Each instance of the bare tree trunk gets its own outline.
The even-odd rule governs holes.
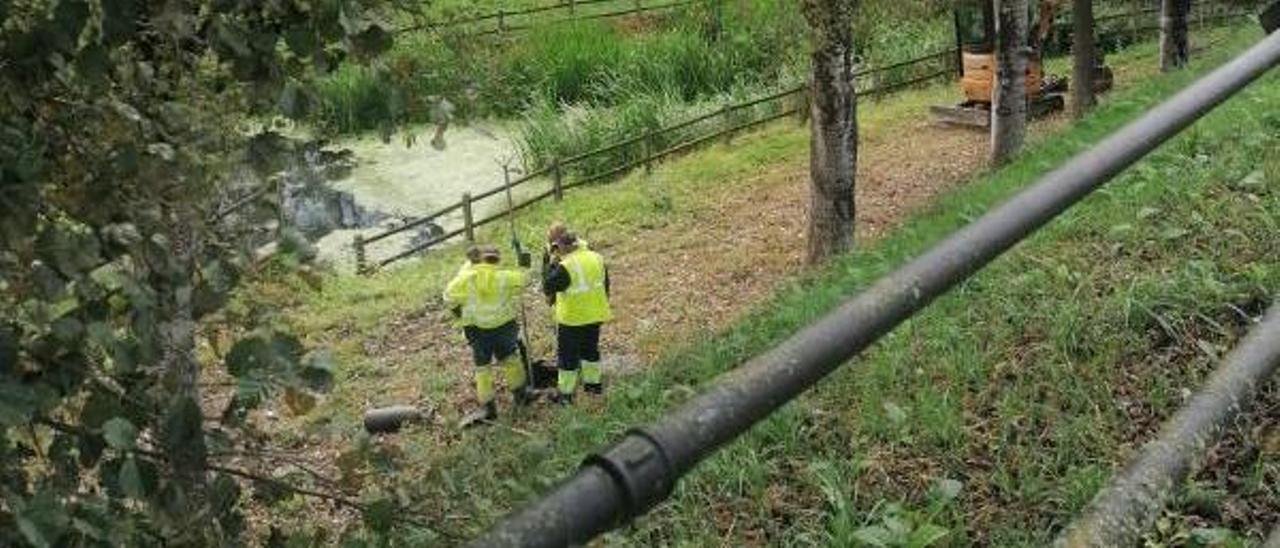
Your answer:
[[[995,4],[996,20],[996,49],[997,79],[992,106],[991,141],[991,159],[993,164],[999,165],[1007,162],[1021,150],[1025,139],[1027,116],[1026,76],[1028,59],[1028,49],[1026,44],[1028,23],[1027,0],[993,0]]]
[[[1162,0],[1161,7],[1161,70],[1166,72],[1184,67],[1189,58],[1188,41],[1187,15],[1190,10],[1190,0]]]
[[[1073,9],[1073,52],[1074,60],[1073,83],[1074,87],[1072,111],[1076,118],[1082,117],[1096,104],[1094,77],[1097,63],[1092,0],[1074,0]]]
[[[855,0],[804,0],[803,9],[813,31],[813,49],[811,55],[810,108],[811,130],[810,164],[811,176],[811,198],[807,239],[808,243],[807,260],[813,264],[852,249],[854,241],[855,187],[857,152],[856,96],[854,84],[852,21]]]

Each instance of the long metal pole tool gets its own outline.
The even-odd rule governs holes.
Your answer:
[[[514,203],[509,164],[505,162],[502,166],[503,170],[505,191],[507,203],[507,215],[513,250],[516,255],[517,264],[522,268],[529,268],[531,264],[531,259],[524,251],[520,241],[516,225],[514,211]],[[526,383],[532,384],[534,380],[534,374],[528,341],[529,335],[526,304],[522,295],[519,301],[519,309],[521,325],[521,336],[519,340],[521,356],[526,374]]]

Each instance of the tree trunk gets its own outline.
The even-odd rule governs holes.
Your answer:
[[[1073,0],[1073,45],[1072,49],[1074,58],[1073,84],[1074,88],[1072,111],[1076,118],[1083,117],[1096,103],[1094,77],[1097,63],[1092,0]]]
[[[1161,7],[1161,70],[1166,72],[1181,68],[1187,63],[1189,55],[1188,44],[1187,16],[1190,10],[1190,0],[1162,0]]]
[[[175,507],[170,510],[176,515],[195,515],[203,509],[207,484],[207,457],[200,406],[200,367],[196,357],[196,320],[193,300],[193,282],[196,278],[196,266],[201,254],[200,237],[193,221],[199,218],[194,210],[188,207],[179,206],[169,211],[169,255],[164,261],[151,264],[161,322],[158,327],[159,348],[165,412],[159,435],[171,472],[183,489],[172,503]]]
[[[808,230],[808,261],[813,264],[852,249],[854,241],[855,185],[857,149],[856,97],[855,93],[852,28],[853,0],[804,0],[804,12],[813,30],[813,49],[811,55],[810,99],[811,141],[810,151],[811,193]]]
[[[163,321],[159,329],[160,364],[167,394],[175,398],[186,396],[199,402],[199,367],[195,354],[195,335],[196,325],[192,296],[197,251],[194,230],[187,224],[175,219],[171,225],[168,233],[170,255],[165,265],[152,265],[157,280],[155,284]]]
[[[995,4],[996,20],[996,50],[997,78],[992,107],[991,138],[991,163],[998,165],[1006,163],[1022,148],[1025,138],[1027,118],[1026,74],[1028,61],[1027,34],[1028,19],[1027,0],[993,0]]]

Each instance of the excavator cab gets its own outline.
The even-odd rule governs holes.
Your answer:
[[[962,72],[960,84],[965,100],[956,106],[935,106],[931,109],[937,121],[986,128],[990,123],[990,112],[996,80],[996,16],[991,0],[961,0],[955,4],[954,21],[959,61]],[[1056,11],[1055,0],[1043,0],[1033,8],[1029,5],[1027,42],[1029,47],[1026,80],[1026,94],[1030,116],[1034,118],[1062,109],[1065,105],[1064,94],[1067,90],[1066,78],[1045,76],[1041,59],[1042,46],[1051,29]],[[1105,69],[1105,86],[1098,87],[1110,88],[1110,71]]]

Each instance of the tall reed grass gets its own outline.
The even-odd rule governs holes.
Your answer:
[[[531,170],[544,168],[557,161],[652,133],[648,138],[601,154],[588,157],[563,167],[568,175],[582,177],[595,175],[641,160],[647,155],[726,129],[738,126],[772,114],[776,114],[791,106],[787,99],[779,99],[711,118],[678,130],[664,131],[669,127],[716,111],[730,105],[744,103],[769,91],[760,85],[739,85],[726,92],[692,102],[669,90],[636,96],[631,100],[609,107],[591,107],[581,104],[561,107],[545,102],[538,103],[525,114],[516,136],[525,166]],[[789,87],[802,81],[794,74],[783,78]]]
[[[430,111],[412,98],[448,97],[465,115],[511,117],[550,106],[559,110],[571,105],[612,108],[634,101],[641,105],[671,97],[696,103],[744,87],[771,85],[804,65],[808,46],[806,25],[793,0],[725,0],[719,12],[706,4],[644,16],[644,26],[625,20],[595,20],[539,26],[527,32],[504,37],[464,37],[445,34],[411,33],[399,36],[395,47],[380,63],[381,71],[346,67],[324,79],[316,91],[323,106],[316,111],[315,124],[337,134],[381,128],[396,111],[377,104],[391,102],[397,89],[407,90],[406,116],[409,122],[429,122]],[[945,9],[886,0],[867,0],[858,27],[860,55],[865,59],[898,60],[939,46],[935,43],[946,40]]]

